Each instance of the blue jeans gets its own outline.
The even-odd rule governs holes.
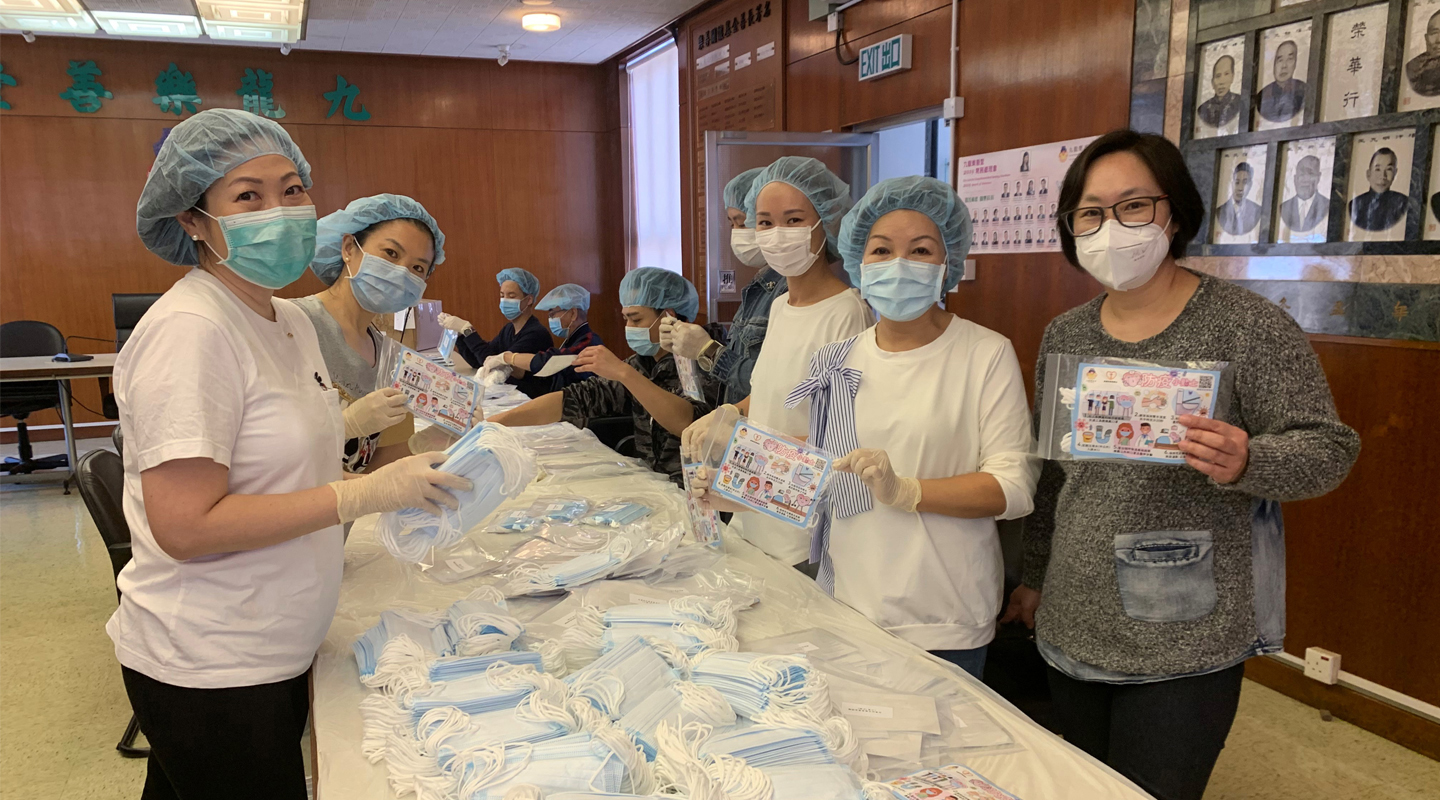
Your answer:
[[[983,680],[983,675],[988,645],[966,650],[945,650],[929,651],[935,656],[951,663],[973,676],[978,680]]]

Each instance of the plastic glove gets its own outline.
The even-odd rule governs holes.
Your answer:
[[[504,359],[504,353],[487,357],[482,364],[482,369],[487,370],[497,369],[508,366]]]
[[[387,386],[368,394],[346,407],[343,413],[347,440],[377,433],[403,421],[407,413],[405,393],[393,387]]]
[[[694,421],[681,434],[681,458],[687,462],[697,462],[706,454],[701,452],[707,442],[713,427],[717,424],[732,426],[736,420],[743,415],[738,407],[732,404],[724,404],[711,412]]]
[[[919,481],[914,478],[898,476],[894,470],[887,452],[880,449],[857,449],[832,463],[836,471],[854,473],[869,488],[878,502],[910,513],[914,513],[922,496]]]
[[[444,452],[428,452],[401,459],[381,467],[373,473],[348,480],[335,481],[329,484],[337,496],[337,513],[342,523],[348,523],[368,514],[417,508],[440,516],[442,505],[450,509],[458,509],[458,501],[448,489],[456,491],[469,491],[473,482],[462,477],[434,469],[435,465],[443,463],[447,457]]]
[[[458,334],[464,334],[468,331],[474,328],[468,321],[453,315],[442,312],[437,316],[437,320],[442,327],[454,331]]]
[[[694,478],[691,487],[691,496],[696,500],[705,504],[710,508],[718,512],[735,513],[751,511],[749,507],[726,498],[715,492],[711,491],[716,473],[715,469],[703,465],[695,468]]]
[[[697,358],[702,350],[713,338],[700,326],[684,322],[672,317],[666,317],[661,320],[659,334],[659,342],[662,348],[678,356],[693,359]]]

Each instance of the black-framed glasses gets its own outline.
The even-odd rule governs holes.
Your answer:
[[[1092,206],[1079,208],[1061,213],[1060,218],[1074,236],[1079,237],[1093,234],[1099,230],[1105,220],[1107,212],[1124,227],[1142,227],[1154,222],[1159,201],[1169,199],[1167,195],[1128,198],[1108,207]]]

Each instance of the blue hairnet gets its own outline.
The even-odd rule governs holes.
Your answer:
[[[619,294],[622,307],[635,306],[649,307],[657,310],[672,309],[685,321],[693,321],[698,313],[699,299],[695,287],[680,274],[656,267],[642,267],[626,274],[620,285]]]
[[[517,283],[523,294],[531,296],[539,295],[540,283],[537,277],[528,271],[520,268],[508,268],[499,272],[496,276],[497,284],[502,284],[507,281],[513,281]]]
[[[227,173],[249,160],[266,155],[281,155],[293,162],[305,189],[312,187],[310,166],[287,132],[275,121],[243,111],[223,108],[205,110],[176,124],[159,150],[137,204],[137,233],[147,248],[170,263],[189,266],[199,265],[196,247],[174,216],[196,206],[207,189]]]
[[[860,269],[870,232],[880,218],[896,210],[912,210],[928,216],[937,226],[946,249],[946,272],[944,288],[947,293],[958,285],[964,273],[964,262],[972,243],[972,222],[969,210],[949,185],[933,178],[913,176],[885,180],[873,186],[845,217],[840,231],[840,249],[846,270],[854,286],[860,286]]]
[[[750,192],[754,179],[765,169],[762,167],[745,170],[730,180],[724,188],[723,193],[724,202],[727,208],[746,209],[745,201]]]
[[[591,300],[591,294],[587,289],[575,284],[562,284],[549,291],[541,301],[537,304],[536,309],[541,311],[579,309],[588,312]]]
[[[434,246],[433,266],[444,262],[444,236],[434,219],[419,202],[407,196],[391,194],[381,194],[357,199],[344,208],[319,220],[317,233],[316,254],[310,269],[328,286],[338,279],[343,266],[342,249],[345,234],[354,235],[375,224],[400,219],[411,219],[422,223],[431,233]]]
[[[819,214],[826,237],[827,251],[832,258],[839,256],[837,240],[842,220],[852,205],[849,186],[817,159],[785,155],[766,167],[755,178],[745,200],[748,227],[755,227],[757,198],[764,187],[773,182],[786,183],[803,193]]]

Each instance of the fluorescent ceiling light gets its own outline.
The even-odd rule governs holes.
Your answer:
[[[92,11],[97,22],[108,32],[114,35],[173,38],[197,38],[202,34],[200,22],[195,16],[129,12]]]
[[[300,25],[278,25],[236,24],[207,20],[203,21],[205,32],[213,39],[217,40],[281,44],[298,42],[300,35]]]
[[[522,16],[522,26],[525,30],[537,32],[547,32],[557,30],[561,27],[561,21],[558,15],[551,13],[533,13]]]
[[[0,14],[11,15],[17,14],[72,15],[83,15],[86,9],[76,0],[0,0]]]
[[[263,0],[198,0],[200,15],[204,20],[235,25],[299,26],[303,19],[304,5],[300,0],[292,2],[277,0],[270,2]]]
[[[95,33],[99,28],[87,14],[46,14],[24,13],[0,13],[0,28],[22,31],[33,31],[54,33],[81,34]]]

